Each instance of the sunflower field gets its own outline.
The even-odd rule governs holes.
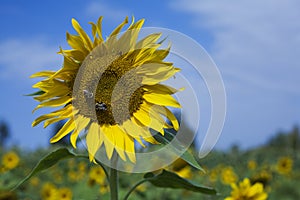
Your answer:
[[[295,200],[300,198],[300,193],[297,187],[300,183],[300,164],[297,153],[299,150],[293,139],[291,134],[285,134],[274,137],[265,145],[249,150],[239,150],[238,146],[233,146],[229,151],[219,151],[215,150],[206,157],[198,161],[204,169],[204,172],[195,169],[186,162],[180,159],[165,169],[176,173],[181,177],[192,182],[201,184],[215,188],[219,194],[210,196],[182,189],[160,188],[155,188],[150,182],[145,182],[136,187],[128,199],[148,199],[152,200],[161,199],[167,199],[171,200],[182,199],[224,199],[228,200],[249,199],[257,200],[262,199],[274,199]],[[48,148],[29,151],[15,147],[9,148],[2,147],[0,156],[1,160],[0,177],[0,199],[49,200],[72,200],[84,200],[109,199],[109,187],[103,169],[98,165],[90,162],[86,159],[74,158],[66,159],[59,162],[47,170],[33,176],[14,191],[9,189],[14,186],[29,173],[41,157],[51,151],[62,147],[59,145],[54,145]],[[120,196],[124,197],[129,188],[137,182],[143,175],[141,174],[133,174],[121,172],[119,176],[120,178]]]

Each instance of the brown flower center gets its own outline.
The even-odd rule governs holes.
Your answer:
[[[141,85],[142,79],[136,72],[134,65],[134,60],[132,55],[121,55],[119,51],[118,53],[112,52],[103,54],[103,48],[101,44],[93,50],[86,58],[83,62],[78,72],[76,79],[74,83],[73,94],[74,99],[73,104],[75,108],[79,110],[79,113],[97,122],[101,125],[108,124],[112,125],[117,124],[121,124],[132,116],[132,114],[138,110],[143,100],[143,95],[144,91]]]

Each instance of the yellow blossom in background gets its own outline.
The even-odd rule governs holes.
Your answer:
[[[112,158],[114,150],[123,161],[129,160],[136,163],[135,150],[135,141],[139,142],[141,146],[146,147],[145,141],[156,145],[157,141],[151,135],[150,128],[163,135],[166,128],[180,129],[177,119],[166,106],[180,108],[181,106],[173,96],[178,90],[162,84],[162,82],[172,77],[180,70],[164,60],[168,56],[170,48],[160,49],[162,39],[160,33],[155,33],[138,40],[139,32],[144,23],[144,19],[134,22],[134,18],[131,24],[124,33],[120,35],[121,30],[129,22],[127,17],[110,35],[106,40],[102,35],[102,16],[96,23],[92,23],[92,38],[85,32],[76,20],[72,18],[72,24],[78,35],[67,34],[67,42],[71,46],[70,50],[62,50],[58,51],[64,58],[63,67],[57,71],[42,71],[31,76],[32,78],[39,77],[44,77],[44,79],[32,86],[39,90],[32,96],[41,103],[34,110],[44,107],[54,107],[59,109],[39,117],[32,123],[33,127],[44,121],[44,127],[62,120],[67,120],[64,125],[49,142],[55,143],[70,133],[71,144],[76,148],[76,141],[82,129],[88,131],[85,138],[89,155],[91,161],[95,161],[94,157],[99,148],[104,145],[108,159]],[[77,83],[75,78],[80,79]],[[83,69],[85,73],[80,73]]]
[[[1,166],[0,164],[0,174],[3,173],[5,173],[7,171],[4,166]]]
[[[247,166],[249,170],[255,170],[257,166],[257,164],[255,160],[250,160],[249,162],[248,160]]]
[[[78,175],[76,171],[72,170],[71,169],[68,173],[68,178],[71,182],[75,182],[78,181]]]
[[[276,168],[278,173],[285,175],[289,174],[292,170],[293,164],[293,160],[289,157],[282,157],[278,160],[277,164],[277,168]]]
[[[209,171],[209,181],[213,183],[217,181],[218,179],[219,174],[219,170],[216,168],[215,168]]]
[[[223,184],[229,185],[233,183],[236,183],[238,178],[238,177],[234,171],[232,167],[226,167],[222,169],[221,172],[221,180]]]
[[[104,184],[100,185],[100,186],[99,190],[100,194],[105,194],[109,192],[109,190],[110,190],[108,185],[107,184]]]
[[[251,185],[250,180],[247,178],[245,178],[241,183],[240,181],[239,185],[235,184],[236,183],[231,184],[232,189],[231,194],[230,196],[225,198],[225,200],[266,200],[268,196],[266,192],[265,192],[262,184],[260,183],[256,183],[253,185]]]
[[[86,170],[87,166],[85,162],[82,161],[78,164],[77,169],[77,178],[78,180],[82,180],[84,178],[86,174]]]
[[[143,184],[139,185],[137,188],[136,186],[136,191],[141,192],[145,192],[147,188],[145,185],[146,184]]]
[[[37,177],[32,177],[29,181],[30,184],[35,187],[39,185],[40,183],[40,179]]]
[[[63,187],[65,188],[60,188],[58,191],[58,199],[61,200],[72,200],[72,192],[69,188]]]
[[[58,200],[58,192],[56,186],[51,183],[45,183],[42,187],[41,192],[40,192],[42,200]]]
[[[2,165],[5,169],[9,170],[13,169],[18,166],[20,160],[18,155],[14,152],[13,151],[9,152],[3,155],[2,160]]]
[[[68,161],[68,165],[69,169],[72,169],[77,165],[74,159],[69,159]]]
[[[103,185],[105,182],[106,177],[104,172],[102,168],[98,166],[94,166],[90,169],[89,176],[89,181],[97,183],[101,185]]]
[[[263,184],[265,186],[269,184],[272,179],[272,175],[270,171],[264,170],[261,171],[257,173],[251,178],[251,182],[254,183],[259,182]]]
[[[61,172],[59,171],[57,171],[53,173],[53,176],[55,183],[62,183],[63,179],[63,176]]]
[[[82,162],[79,162],[78,166],[78,170],[79,172],[83,172],[83,174],[86,170],[87,164],[85,162],[81,161]]]

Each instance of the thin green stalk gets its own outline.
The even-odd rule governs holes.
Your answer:
[[[111,159],[112,165],[110,169],[110,190],[111,200],[118,200],[118,170],[116,169],[117,167],[117,162],[118,156],[115,154],[114,154]]]
[[[129,190],[124,198],[124,200],[127,200],[130,195],[138,186],[147,181],[149,180],[146,179],[144,179],[138,182]]]

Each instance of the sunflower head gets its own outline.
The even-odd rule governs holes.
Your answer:
[[[253,199],[262,200],[266,200],[268,196],[268,195],[264,190],[263,185],[260,183],[256,183],[252,185],[249,179],[247,178],[245,178],[245,179],[238,184],[238,185],[234,183],[230,186],[232,187],[231,196],[225,198],[225,200],[255,200]]]
[[[66,50],[61,49],[59,53],[64,57],[62,68],[56,71],[44,71],[36,73],[31,77],[45,77],[32,87],[39,89],[34,98],[40,103],[35,110],[44,107],[58,107],[56,111],[40,116],[33,123],[33,127],[44,121],[44,126],[63,120],[67,120],[64,125],[50,141],[57,142],[66,135],[71,134],[70,141],[76,149],[76,142],[80,133],[84,132],[90,159],[94,160],[95,155],[99,148],[104,145],[109,160],[115,151],[123,161],[129,159],[133,164],[136,160],[135,155],[135,140],[145,147],[145,142],[154,144],[158,142],[152,136],[153,129],[158,134],[164,134],[164,128],[173,128],[178,131],[179,126],[176,118],[167,106],[180,108],[180,105],[173,96],[178,90],[160,83],[175,75],[180,70],[174,67],[172,63],[164,61],[169,53],[170,47],[162,50],[161,46],[162,42],[160,33],[151,34],[143,38],[139,38],[139,34],[144,22],[143,19],[136,22],[133,21],[121,35],[121,31],[128,22],[128,17],[104,40],[102,34],[102,17],[95,23],[91,23],[92,29],[92,37],[89,37],[76,20],[72,18],[72,24],[77,33],[76,35],[67,33],[67,41],[72,49]]]

